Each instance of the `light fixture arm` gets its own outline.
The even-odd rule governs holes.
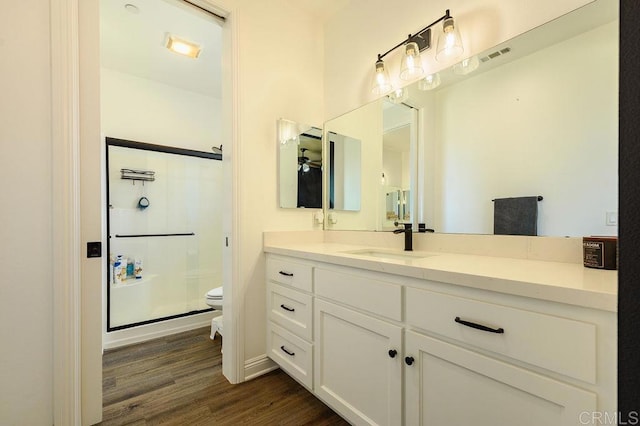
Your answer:
[[[444,15],[435,21],[425,27],[413,35],[409,34],[407,38],[390,49],[382,54],[378,54],[378,61],[382,60],[384,57],[396,49],[406,44],[411,41],[415,37],[423,33],[435,25],[451,17],[449,8],[447,9]]]

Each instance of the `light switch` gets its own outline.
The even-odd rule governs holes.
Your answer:
[[[87,242],[87,258],[98,258],[102,256],[102,249],[101,242],[97,241],[99,242]]]
[[[607,211],[606,214],[606,225],[609,226],[617,226],[618,224],[618,215],[617,211]]]

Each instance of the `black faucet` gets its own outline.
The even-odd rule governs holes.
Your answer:
[[[404,223],[404,229],[399,229],[393,230],[394,234],[404,233],[404,242],[405,242],[404,246],[404,250],[407,251],[412,251],[412,224],[410,223]]]

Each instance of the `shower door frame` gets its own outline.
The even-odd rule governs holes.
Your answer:
[[[105,137],[105,165],[106,177],[105,181],[106,201],[106,253],[111,253],[110,208],[109,165],[109,147],[114,146],[156,152],[222,161],[222,154],[212,153],[183,148],[160,145],[110,137]],[[211,308],[202,310],[193,311],[161,317],[113,327],[111,325],[111,298],[110,267],[108,267],[106,273],[107,274],[106,281],[107,288],[106,295],[106,332],[112,332],[160,322],[199,314],[214,311]]]

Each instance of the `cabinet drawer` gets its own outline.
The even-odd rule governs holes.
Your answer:
[[[267,279],[272,281],[277,282],[311,292],[312,290],[312,268],[310,265],[284,260],[268,258],[266,263]]]
[[[407,324],[451,338],[574,378],[590,383],[596,383],[596,328],[594,324],[509,307],[415,288],[406,288],[406,306]],[[476,329],[468,325],[478,324],[496,330],[502,328],[502,333]],[[466,326],[463,322],[471,323]]]
[[[361,309],[398,321],[402,320],[401,308],[402,289],[399,285],[358,275],[317,268],[314,271],[315,295],[326,297],[351,306]]]
[[[310,341],[312,338],[312,296],[271,282],[267,284],[267,306],[269,319],[300,337]]]
[[[274,323],[270,322],[268,326],[267,340],[268,356],[280,366],[284,370],[311,391],[313,387],[313,370],[312,345],[296,336]]]

